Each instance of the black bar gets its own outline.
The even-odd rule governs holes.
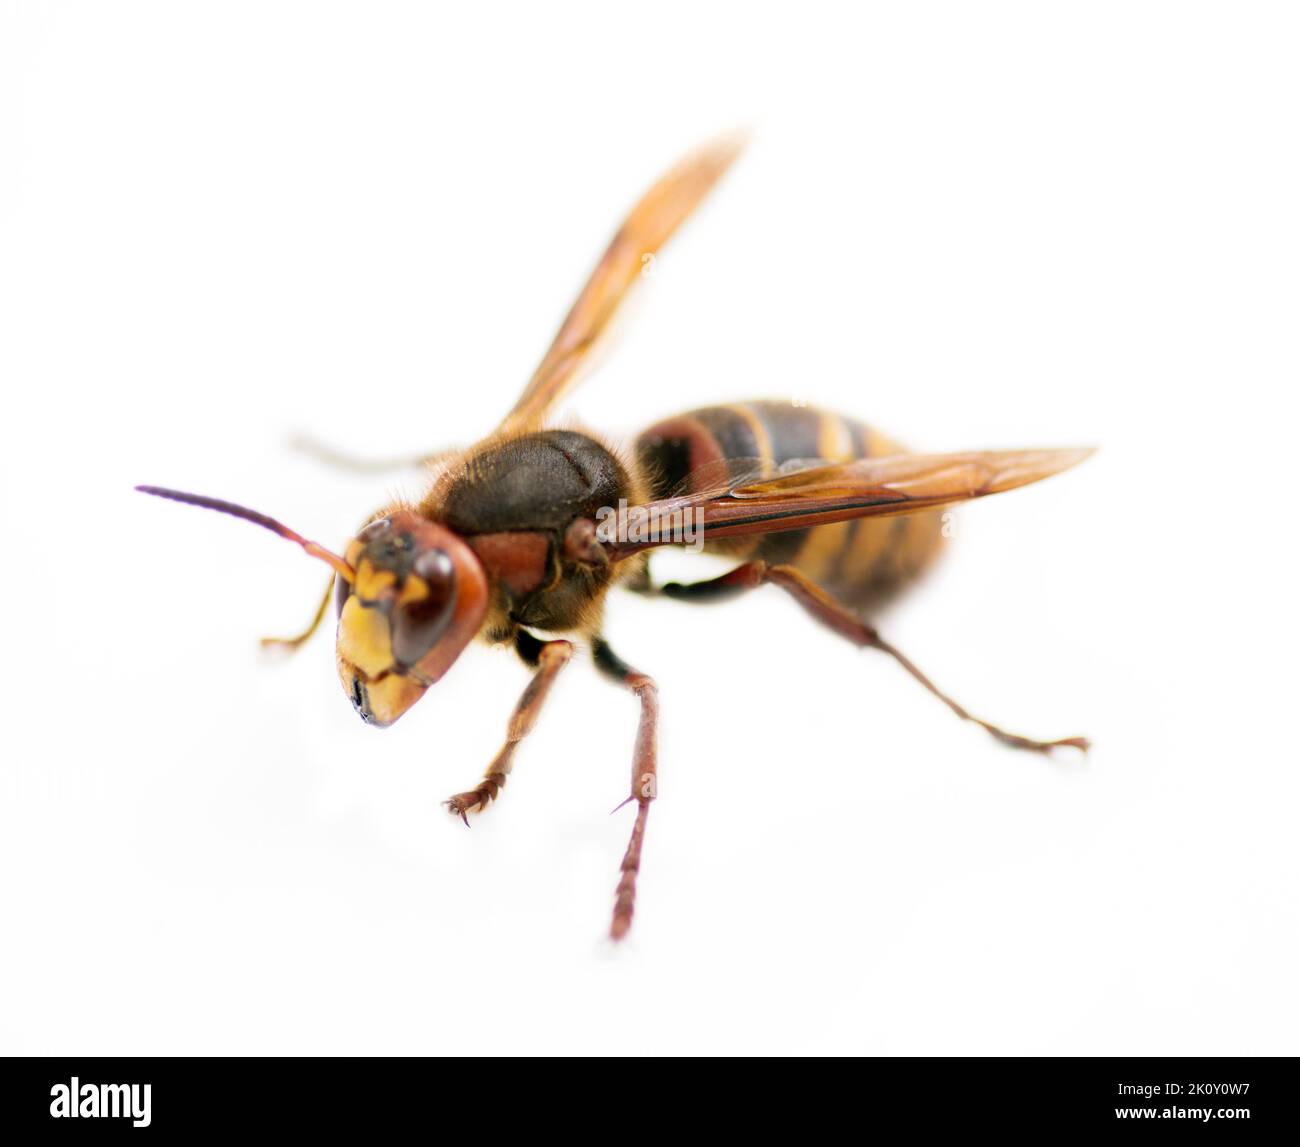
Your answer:
[[[1007,1059],[868,1059],[829,1065],[751,1062],[683,1069],[616,1062],[569,1072],[560,1064],[506,1074],[490,1064],[402,1059],[9,1059],[0,1075],[0,1123],[13,1143],[61,1136],[239,1135],[286,1131],[385,1139],[416,1127],[435,1135],[468,1133],[492,1125],[499,1114],[528,1115],[536,1135],[624,1136],[623,1127],[691,1126],[693,1134],[714,1126],[732,1141],[753,1125],[770,1134],[788,1119],[804,1139],[822,1124],[846,1127],[854,1139],[890,1134],[899,1125],[921,1133],[1027,1131],[1053,1136],[1100,1132],[1149,1137],[1176,1127],[1184,1134],[1239,1138],[1244,1133],[1293,1134],[1300,1097],[1294,1059],[1241,1058]],[[125,1091],[86,1090],[88,1085],[138,1085],[137,1102],[149,1084],[147,1127],[139,1117],[143,1102],[118,1115],[68,1114],[60,1088],[70,1090],[74,1077],[87,1112],[114,1096],[126,1108]]]

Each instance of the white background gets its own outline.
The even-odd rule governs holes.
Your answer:
[[[0,21],[0,384],[4,387],[0,1050],[9,1053],[445,1052],[1296,1053],[1298,1049],[1293,481],[1300,256],[1297,28],[1288,5],[1172,4],[617,7],[611,6],[4,4]],[[837,644],[773,589],[715,611],[616,596],[608,633],[625,658],[659,678],[663,711],[661,796],[651,815],[636,927],[619,949],[602,940],[632,811],[608,812],[625,795],[636,703],[579,662],[563,676],[502,800],[467,831],[439,809],[494,753],[527,673],[508,656],[477,648],[398,726],[380,733],[358,722],[338,686],[326,637],[288,664],[267,665],[254,640],[306,621],[323,569],[257,529],[132,494],[137,481],[195,489],[251,504],[338,548],[372,506],[420,477],[335,474],[285,448],[295,430],[372,457],[424,450],[486,434],[517,393],[622,212],[680,152],[737,123],[755,128],[753,146],[663,257],[571,413],[623,442],[654,418],[706,402],[790,394],[858,415],[927,450],[1097,443],[1102,453],[1070,475],[964,509],[943,567],[881,622],[884,632],[975,711],[1035,736],[1092,735],[1088,760],[1017,755],[953,718],[887,660]]]

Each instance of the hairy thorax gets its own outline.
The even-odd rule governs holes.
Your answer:
[[[611,567],[574,540],[581,532],[574,524],[595,520],[600,510],[638,495],[635,480],[612,451],[590,436],[571,430],[548,430],[489,441],[472,449],[450,468],[421,510],[462,536],[483,562],[494,590],[486,634],[500,641],[521,625],[556,632],[593,629],[598,625],[604,594],[614,577]]]

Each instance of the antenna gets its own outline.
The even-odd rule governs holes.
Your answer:
[[[306,539],[278,521],[258,512],[227,501],[209,497],[156,486],[142,485],[134,487],[137,491],[153,496],[212,510],[256,524],[298,545],[309,555],[328,564],[350,585],[355,582],[355,571],[344,559],[314,542]]]

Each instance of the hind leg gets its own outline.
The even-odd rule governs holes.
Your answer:
[[[724,600],[765,584],[775,584],[792,595],[815,620],[860,647],[875,648],[887,654],[960,718],[978,725],[1003,744],[1019,749],[1043,752],[1059,747],[1071,747],[1086,752],[1090,742],[1082,736],[1049,741],[1037,740],[1012,733],[975,716],[936,686],[907,656],[883,639],[875,629],[843,606],[796,568],[784,565],[771,566],[760,560],[745,563],[717,578],[685,585],[673,583],[663,586],[659,592],[679,600],[704,602]]]

